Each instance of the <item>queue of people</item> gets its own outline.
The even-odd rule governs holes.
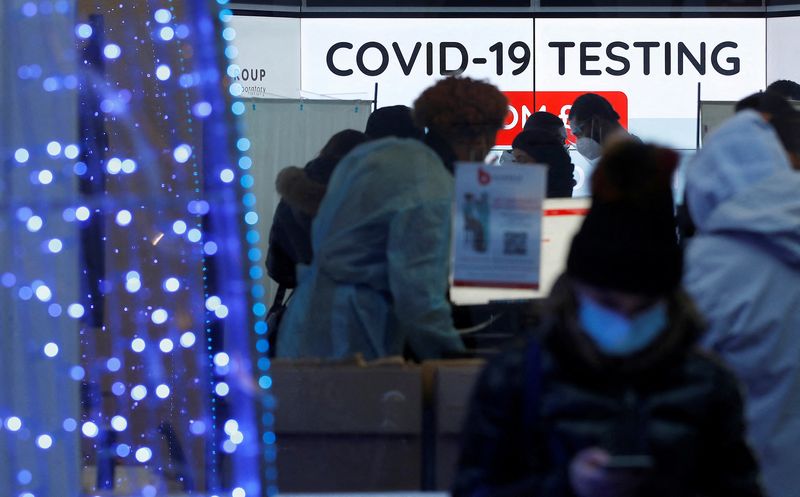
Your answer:
[[[800,460],[800,300],[800,116],[788,103],[794,86],[780,82],[740,103],[736,116],[712,133],[687,167],[685,212],[693,227],[691,240],[677,222],[672,187],[679,156],[671,150],[644,144],[624,129],[610,103],[597,94],[581,95],[572,106],[568,121],[579,153],[596,166],[591,178],[592,206],[570,248],[566,271],[551,292],[539,325],[488,362],[472,395],[453,494],[457,496],[749,496],[793,497],[800,483],[794,469]],[[451,76],[423,92],[412,109],[393,108],[380,137],[351,130],[336,136],[305,169],[287,169],[277,181],[283,199],[270,233],[269,275],[294,292],[274,330],[277,357],[341,359],[357,353],[369,359],[398,355],[414,360],[462,356],[466,349],[454,326],[447,297],[455,161],[483,161],[506,117],[507,101],[499,90],[486,82]],[[563,121],[551,114],[535,113],[512,144],[513,163],[547,163],[549,197],[569,197],[575,184]]]

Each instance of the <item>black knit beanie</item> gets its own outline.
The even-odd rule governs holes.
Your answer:
[[[422,139],[423,135],[423,131],[414,123],[410,107],[401,105],[377,108],[369,117],[366,125],[365,132],[369,139],[373,140],[391,136],[401,138],[409,138]]]
[[[671,188],[671,179],[678,163],[678,156],[674,151],[627,141],[611,149],[601,160],[592,176],[593,203],[582,226],[573,240],[567,263],[567,274],[577,280],[601,288],[648,296],[665,295],[679,286],[682,274],[683,258],[678,243]]]

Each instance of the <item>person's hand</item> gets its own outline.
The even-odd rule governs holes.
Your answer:
[[[580,497],[630,497],[635,496],[642,481],[642,474],[628,470],[608,469],[607,467],[612,455],[600,448],[594,447],[583,450],[576,455],[570,463],[569,474],[570,482],[575,493]]]

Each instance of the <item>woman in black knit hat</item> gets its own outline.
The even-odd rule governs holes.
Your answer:
[[[682,258],[677,242],[670,184],[678,159],[674,151],[628,142],[612,147],[600,162],[592,178],[593,204],[571,247],[566,273],[555,286],[541,325],[534,335],[492,360],[478,379],[464,431],[462,449],[453,496],[644,497],[761,497],[757,464],[745,442],[742,402],[736,380],[714,360],[695,351],[695,344],[703,324],[680,286]]]

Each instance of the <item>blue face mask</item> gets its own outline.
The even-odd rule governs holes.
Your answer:
[[[667,305],[665,301],[660,301],[647,309],[631,317],[626,316],[601,305],[590,298],[579,294],[578,298],[579,304],[578,315],[580,324],[584,331],[592,340],[601,352],[610,356],[626,356],[641,351],[654,342],[657,337],[666,329],[668,322]]]

